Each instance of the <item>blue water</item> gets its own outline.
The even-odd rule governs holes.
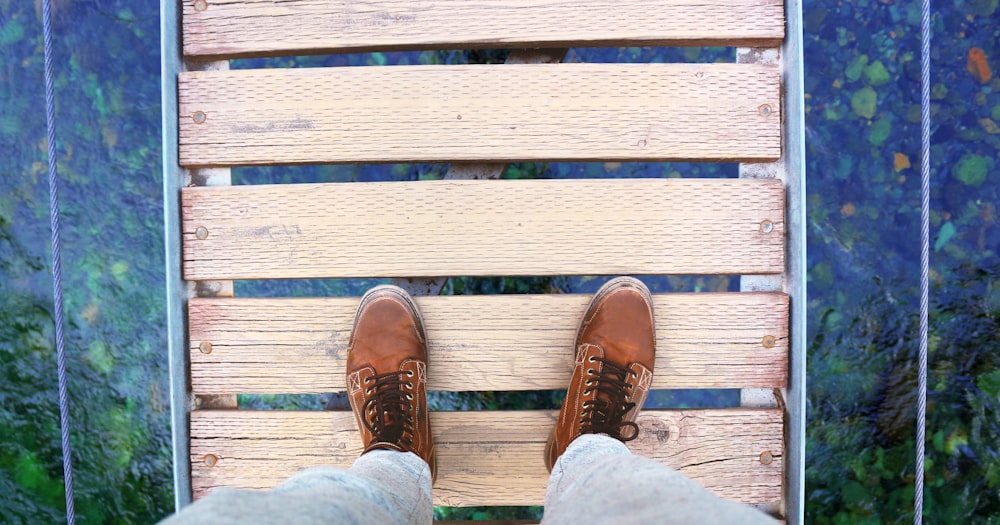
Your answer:
[[[902,523],[911,520],[914,464],[913,453],[918,216],[918,9],[911,1],[807,1],[805,17],[809,302],[807,474],[807,521],[817,523]],[[149,1],[58,1],[54,9],[59,168],[64,184],[64,245],[78,509],[82,523],[147,523],[172,511],[165,347],[159,107],[158,5]],[[938,3],[933,26],[933,129],[931,391],[928,418],[927,522],[997,523],[1000,518],[1000,281],[997,165],[1000,154],[1000,79],[979,82],[967,69],[969,50],[979,48],[994,71],[1000,67],[1000,11],[995,0]],[[60,522],[63,506],[51,317],[40,17],[37,3],[0,0],[0,429],[0,515],[4,523]],[[445,166],[236,169],[234,183],[436,178]],[[577,164],[515,165],[507,176],[735,176],[735,165]],[[602,279],[473,279],[452,284],[453,292],[594,291]],[[593,61],[712,60],[731,56],[732,50],[573,50],[567,60]],[[312,281],[303,283],[237,283],[237,294],[358,294],[371,282]],[[301,67],[400,60],[450,62],[492,59],[488,54],[412,53],[296,59]],[[652,280],[657,290],[727,290],[739,285],[724,276]],[[661,394],[658,404],[732,404],[732,392]],[[558,401],[549,392],[526,398],[487,397],[468,401],[479,406],[544,406]],[[326,399],[284,400],[318,409]],[[247,405],[283,402],[275,399],[247,398]]]

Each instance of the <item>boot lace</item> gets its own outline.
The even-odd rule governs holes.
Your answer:
[[[365,415],[364,422],[367,429],[373,434],[374,442],[383,442],[395,444],[406,451],[413,452],[413,418],[410,414],[410,404],[415,396],[406,390],[412,391],[413,385],[411,379],[414,375],[412,371],[400,371],[374,375],[365,379],[366,385],[372,383],[365,391],[367,398],[363,405],[362,410]]]
[[[592,368],[587,370],[587,374],[594,377],[586,381],[584,395],[596,389],[598,395],[592,400],[584,401],[581,416],[581,433],[603,433],[624,442],[634,440],[640,431],[636,422],[624,421],[625,415],[637,405],[633,402],[628,401],[629,391],[634,387],[626,381],[629,376],[636,377],[636,373],[627,368],[595,356],[590,356],[590,362],[599,362],[603,364],[599,372]]]

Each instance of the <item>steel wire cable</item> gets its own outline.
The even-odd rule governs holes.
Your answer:
[[[70,426],[64,329],[65,325],[63,298],[61,257],[61,230],[59,216],[59,187],[57,173],[56,140],[56,125],[54,109],[54,83],[51,28],[51,0],[42,0],[45,100],[50,221],[52,258],[53,308],[57,357],[58,397],[60,420],[62,461],[63,467],[67,524],[75,525],[74,489],[71,445],[70,440]]]
[[[930,0],[921,0],[921,207],[920,310],[916,438],[914,502],[914,512],[913,521],[915,525],[922,525],[925,457],[927,385],[928,365],[929,271],[929,218],[930,196],[930,25],[931,18]]]

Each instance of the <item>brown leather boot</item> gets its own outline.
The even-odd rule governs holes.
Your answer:
[[[367,292],[361,300],[356,314],[347,357],[347,384],[349,400],[361,435],[365,453],[375,449],[388,449],[415,453],[430,465],[432,476],[436,476],[436,462],[425,393],[427,355],[425,334],[422,320],[414,302],[407,292],[396,286],[376,286]]]
[[[577,333],[574,370],[557,424],[549,438],[546,449],[546,465],[550,472],[559,457],[573,440],[583,434],[602,433],[625,442],[636,438],[640,430],[634,421],[649,391],[655,359],[655,335],[651,296],[647,288],[641,281],[628,277],[621,277],[609,281],[596,293],[584,315]]]

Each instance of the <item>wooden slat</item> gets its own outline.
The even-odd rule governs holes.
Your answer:
[[[492,180],[239,186],[228,188],[185,188],[182,192],[184,277],[189,280],[485,275],[734,274],[777,273],[783,271],[783,187],[780,181],[717,179],[616,179],[612,180]]]
[[[190,56],[234,57],[288,55],[395,49],[634,46],[695,45],[778,47],[784,35],[783,3],[778,0],[579,0],[571,3],[542,0],[501,0],[470,2],[466,0],[401,1],[397,0],[367,1],[273,0],[187,0],[183,1],[184,53]]]
[[[180,163],[185,166],[207,166],[318,163],[502,161],[707,160],[764,161],[777,159],[780,153],[779,70],[773,66],[733,64],[574,64],[303,68],[180,73],[179,84],[179,121]]]
[[[316,465],[350,466],[360,453],[360,441],[351,412],[231,411],[196,411],[191,413],[192,488],[197,498],[218,486],[270,488],[301,469]],[[666,463],[725,498],[748,503],[772,503],[780,500],[782,477],[782,412],[777,409],[730,409],[667,411],[643,411],[639,417],[640,437],[627,444],[635,452]],[[545,442],[558,414],[554,411],[517,411],[513,412],[431,412],[439,469],[434,491],[435,504],[454,506],[487,505],[542,505],[548,475],[543,460]],[[769,450],[774,459],[767,466],[760,461],[761,453]],[[204,457],[209,454],[218,458],[214,466],[207,466]]]
[[[358,298],[286,299],[236,299],[192,299],[189,303],[191,385],[194,393],[317,393],[344,391],[345,359]],[[591,298],[588,294],[558,295],[438,296],[416,298],[427,328],[430,366],[428,389],[451,391],[565,390],[572,368],[572,350],[578,322]],[[788,296],[777,293],[654,294],[658,351],[653,388],[775,388],[786,386]],[[199,347],[210,342],[212,353],[206,354]],[[764,346],[767,335],[774,338],[772,348]]]

